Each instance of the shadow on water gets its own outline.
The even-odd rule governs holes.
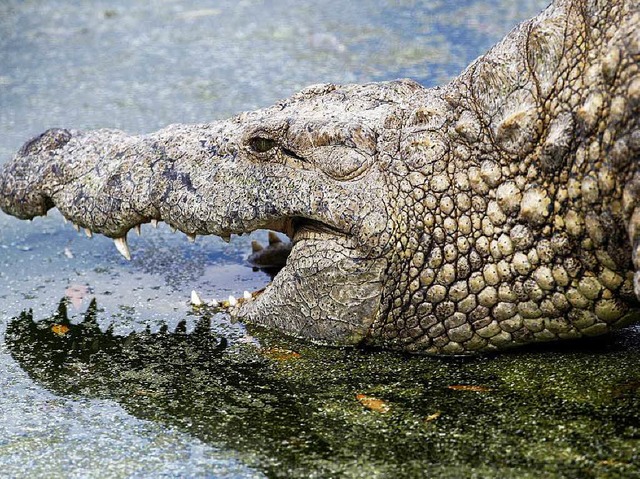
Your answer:
[[[237,451],[244,462],[257,467],[271,477],[419,477],[426,474],[441,477],[625,477],[640,475],[640,332],[631,328],[600,341],[531,349],[489,357],[450,359],[410,356],[386,352],[322,348],[270,337],[259,331],[260,345],[250,338],[231,338],[216,330],[216,317],[201,315],[194,330],[187,334],[185,321],[174,330],[145,331],[119,336],[98,326],[95,300],[79,325],[68,322],[65,301],[48,320],[35,322],[27,311],[9,324],[5,341],[12,356],[33,379],[58,395],[115,400],[134,416],[175,427],[213,445]]]

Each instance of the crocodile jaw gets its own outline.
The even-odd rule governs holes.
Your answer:
[[[296,337],[306,338],[323,344],[342,345],[351,345],[363,342],[367,337],[378,312],[383,285],[383,277],[387,262],[383,259],[362,260],[358,257],[351,245],[352,241],[343,237],[329,237],[297,240],[294,235],[294,244],[286,265],[255,300],[242,302],[231,314],[241,321],[278,329]]]

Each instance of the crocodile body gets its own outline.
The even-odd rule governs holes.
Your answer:
[[[27,143],[4,168],[0,181],[0,207],[19,218],[31,218],[57,206],[64,216],[89,231],[108,235],[127,256],[126,232],[140,224],[161,219],[191,236],[211,234],[227,237],[263,228],[287,233],[293,244],[286,264],[262,294],[235,307],[231,313],[243,320],[324,343],[370,345],[436,354],[466,354],[534,342],[598,335],[640,319],[638,299],[640,292],[640,10],[637,1],[558,0],[535,18],[516,27],[507,37],[447,85],[429,90],[409,80],[346,86],[314,85],[271,107],[205,125],[173,125],[147,136],[132,136],[116,130],[50,130]]]

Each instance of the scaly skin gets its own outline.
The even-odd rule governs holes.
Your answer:
[[[118,131],[51,130],[28,143],[3,170],[0,186],[0,207],[21,219],[41,215],[54,205],[75,224],[122,241],[132,226],[160,219],[188,234],[230,235],[265,228],[286,232],[294,243],[286,265],[261,295],[232,311],[238,318],[324,343],[373,345],[436,354],[460,354],[499,349],[525,343],[601,334],[639,319],[640,273],[640,73],[640,13],[637,1],[558,0],[536,18],[517,27],[504,40],[445,87],[426,89],[410,81],[344,86],[312,86],[275,106],[206,125],[174,125],[148,136],[130,136]]]

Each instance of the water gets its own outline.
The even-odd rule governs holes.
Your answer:
[[[230,246],[215,238],[199,238],[194,246],[163,227],[129,239],[134,258],[126,263],[106,237],[87,238],[64,225],[58,213],[27,223],[0,214],[0,476],[15,477],[439,477],[640,477],[640,377],[638,373],[640,332],[632,328],[604,340],[466,360],[408,357],[392,353],[326,349],[288,342],[228,322],[224,315],[194,315],[188,304],[190,290],[196,289],[207,300],[262,287],[269,279],[244,265],[251,238],[265,239],[264,231],[233,240]],[[523,19],[545,7],[545,1],[371,1],[353,2],[235,1],[4,1],[0,5],[0,161],[5,161],[27,139],[52,126],[80,128],[110,127],[145,133],[174,122],[203,122],[271,104],[307,85],[320,82],[362,82],[411,77],[429,86],[447,81]]]

